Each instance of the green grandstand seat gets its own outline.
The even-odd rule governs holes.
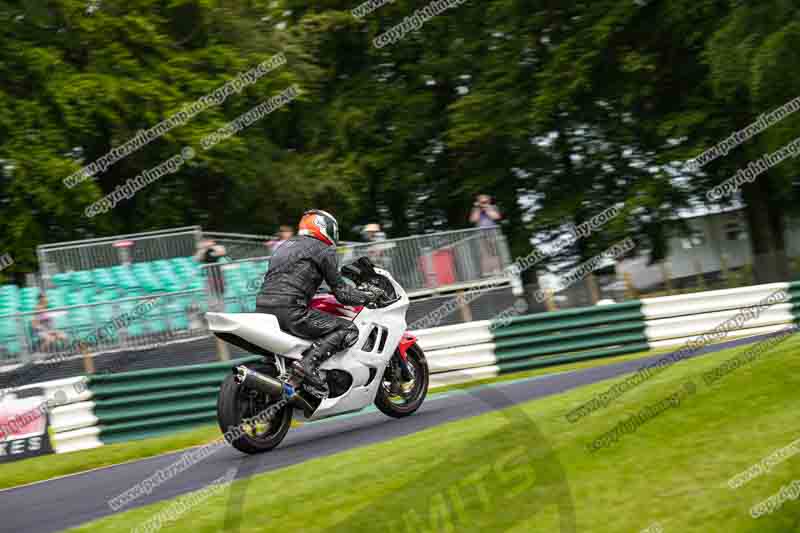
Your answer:
[[[95,291],[87,288],[77,289],[66,292],[64,300],[67,305],[83,305],[91,303]]]
[[[143,318],[138,318],[134,320],[127,325],[127,332],[129,336],[140,336],[145,333],[145,329],[143,323],[147,321],[147,315]],[[127,301],[125,302],[121,302],[119,306],[119,313],[133,312],[137,304],[135,301]]]
[[[67,321],[71,329],[81,333],[88,333],[96,329],[100,325],[96,323],[89,307],[70,309],[67,315],[68,319]]]
[[[65,272],[63,273],[57,273],[52,276],[51,279],[54,284],[59,287],[70,287],[73,283],[73,272]]]
[[[80,271],[76,271],[71,273],[72,285],[85,286],[89,286],[94,284],[93,276],[91,271],[85,270]]]
[[[242,305],[240,299],[236,298],[237,299],[226,300],[225,305],[225,312],[230,313],[238,313],[242,312]]]
[[[46,291],[47,299],[49,308],[62,307],[67,305],[66,301],[67,295],[73,291],[69,289],[64,287],[57,287]]]
[[[115,318],[114,307],[114,303],[110,303],[106,304],[98,305],[92,307],[92,314],[98,324],[99,325],[103,325],[108,322],[113,320]]]

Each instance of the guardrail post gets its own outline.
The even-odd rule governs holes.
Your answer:
[[[81,350],[83,355],[83,359],[84,369],[86,373],[90,375],[95,373],[95,367],[93,358],[88,348],[85,344],[81,344]]]
[[[696,273],[696,278],[697,286],[699,290],[705,290],[705,279],[703,274],[702,264],[699,257],[695,257],[693,262],[695,267]]]
[[[546,307],[548,311],[554,311],[558,310],[557,306],[554,299],[554,292],[550,289],[545,289],[545,301]]]
[[[230,356],[228,348],[225,342],[220,339],[216,338],[218,359],[221,361],[226,361],[230,360]]]
[[[595,304],[599,301],[600,297],[598,285],[595,277],[593,273],[590,273],[586,278],[586,283],[589,290],[592,304]]]
[[[673,294],[671,279],[671,272],[668,263],[665,261],[663,261],[660,266],[661,266],[661,270],[664,284],[665,288],[670,295]]]
[[[624,279],[626,290],[626,298],[631,299],[636,299],[636,290],[632,280],[632,276],[630,272],[624,272]]]
[[[473,320],[470,307],[464,296],[464,291],[460,289],[457,293],[457,297],[459,304],[460,311],[464,322],[470,322]]]

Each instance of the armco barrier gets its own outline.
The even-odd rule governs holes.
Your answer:
[[[657,298],[514,317],[503,321],[482,321],[413,331],[426,354],[431,373],[431,388],[471,381],[538,367],[646,351],[650,348],[677,345],[709,332],[732,318],[741,310],[758,304],[777,291],[785,291],[787,298],[764,309],[744,322],[738,330],[728,332],[728,337],[755,335],[779,330],[800,322],[800,281]],[[55,408],[51,414],[56,431],[55,446],[59,453],[171,432],[214,421],[218,386],[233,364],[259,360],[257,355],[235,361],[94,376],[88,379],[89,390],[70,395],[67,404]],[[68,391],[72,384],[62,380],[43,387],[52,393],[60,387]]]
[[[597,306],[514,317],[508,320],[494,322],[493,327],[497,365],[501,373],[518,371],[548,365],[644,351],[648,349],[645,321],[641,311],[641,302],[633,301],[619,304]]]
[[[34,389],[40,389],[44,401],[50,400],[56,405],[47,413],[50,419],[51,441],[54,450],[59,454],[73,449],[75,436],[73,430],[90,427],[96,425],[96,419],[93,415],[92,402],[88,401],[91,397],[91,393],[86,389],[86,377],[74,377],[26,385],[14,389],[4,396],[4,398],[13,398],[27,390]],[[78,445],[78,450],[102,445],[91,441],[83,440]]]
[[[752,310],[740,327],[727,333],[728,338],[772,333],[797,323],[800,307],[800,282],[776,283],[746,287],[647,299],[642,301],[642,312],[646,318],[648,340],[652,349],[682,345],[689,340],[700,336],[717,328],[744,310]],[[755,306],[768,300],[776,302],[756,311]]]
[[[200,424],[212,422],[216,417],[216,402],[219,385],[235,364],[260,360],[258,355],[231,361],[161,369],[153,369],[114,374],[92,376],[89,380],[89,388],[92,394],[100,441],[105,444],[154,436],[187,428]]]

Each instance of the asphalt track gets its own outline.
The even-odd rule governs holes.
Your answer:
[[[221,447],[212,455],[159,486],[151,494],[140,497],[122,510],[127,510],[201,489],[222,476],[231,468],[239,468],[237,478],[267,472],[350,449],[384,441],[410,434],[445,423],[478,415],[503,407],[555,394],[636,371],[645,363],[657,360],[663,354],[581,370],[564,372],[431,396],[415,415],[401,420],[391,419],[374,410],[307,424],[291,430],[281,446],[266,454],[255,456],[246,456],[227,446]],[[50,533],[73,527],[114,513],[108,504],[109,500],[178,460],[183,452],[177,452],[7,490],[0,491],[0,532],[19,533]],[[695,356],[754,342],[767,336],[758,336],[721,343],[698,350]],[[501,392],[509,401],[499,406],[490,397],[496,397],[496,392],[483,399],[481,391],[490,388]]]

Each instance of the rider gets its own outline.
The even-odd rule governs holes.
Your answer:
[[[359,330],[351,321],[309,308],[309,302],[323,281],[326,281],[338,301],[346,305],[363,305],[375,302],[379,297],[378,293],[360,291],[346,284],[338,269],[338,259],[335,247],[338,240],[338,223],[332,215],[322,210],[311,210],[304,213],[299,224],[298,235],[290,238],[277,248],[271,258],[256,303],[256,312],[276,315],[281,329],[302,338],[316,339],[304,355],[301,362],[295,362],[295,369],[307,383],[319,389],[327,390],[318,372],[319,365],[332,354],[352,346],[358,340]]]

